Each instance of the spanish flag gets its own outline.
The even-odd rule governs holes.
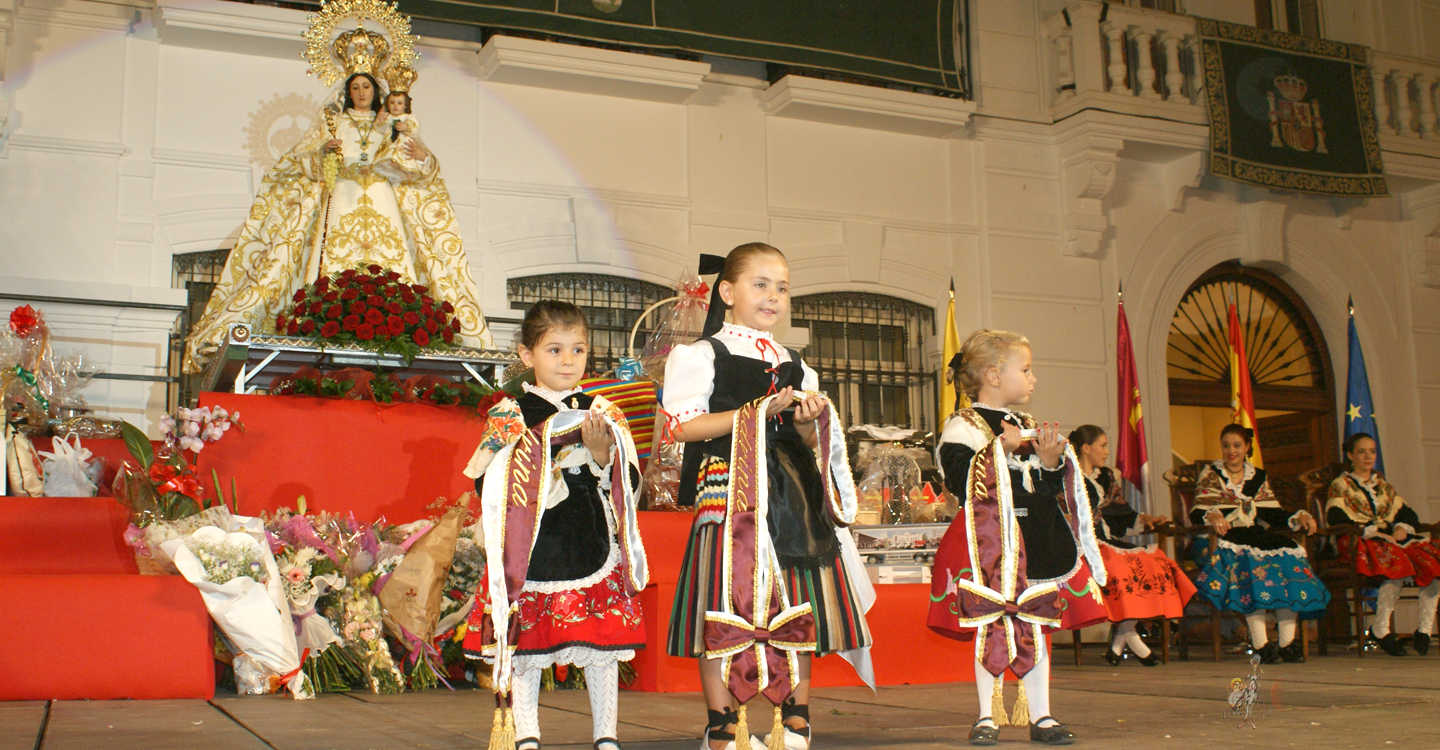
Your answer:
[[[1145,441],[1141,400],[1132,342],[1122,298],[1118,303],[1117,332],[1119,426],[1114,457],[1115,467],[1122,477],[1137,491],[1147,491],[1148,458]]]
[[[1252,444],[1253,454],[1249,461],[1258,468],[1263,467],[1254,407],[1250,376],[1244,344],[1244,334],[1238,316],[1237,306],[1232,298],[1228,306],[1228,324],[1231,391],[1232,422],[1257,431]]]
[[[955,320],[954,282],[952,278],[950,289],[950,296],[945,320],[941,384],[939,402],[939,420],[937,424],[942,428],[948,418],[956,409],[969,406],[969,399],[962,396],[957,406],[955,386],[950,377],[950,362],[960,350],[961,342]]]

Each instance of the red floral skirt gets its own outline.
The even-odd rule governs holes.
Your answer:
[[[618,566],[594,585],[578,589],[566,589],[551,594],[525,590],[518,599],[518,612],[511,629],[517,656],[547,654],[575,648],[587,648],[599,651],[622,651],[643,648],[645,644],[642,612],[638,597],[626,596],[621,570]],[[485,647],[493,647],[488,591],[483,578],[475,606],[470,615],[463,644],[467,657],[474,659],[482,658]]]
[[[932,570],[932,585],[926,623],[929,628],[940,635],[962,641],[974,640],[975,629],[960,626],[957,597],[954,582],[958,576],[973,581],[973,573],[970,569],[968,543],[963,522],[951,523],[938,548]],[[1106,620],[1108,616],[1098,584],[1094,581],[1087,563],[1082,559],[1076,572],[1060,584],[1058,605],[1061,610],[1061,626],[1057,629],[1068,630],[1078,629]]]
[[[1359,574],[1368,577],[1390,579],[1403,579],[1415,576],[1416,572],[1410,558],[1401,546],[1382,539],[1360,539],[1356,548],[1354,536],[1342,536],[1337,541],[1340,561],[1347,565],[1354,563]]]
[[[1108,579],[1103,589],[1104,598],[1110,621],[1119,622],[1129,619],[1146,619],[1160,617],[1174,619],[1182,617],[1185,605],[1196,592],[1195,586],[1174,561],[1158,549],[1138,547],[1124,550],[1101,542],[1100,549]]]
[[[1383,539],[1360,539],[1358,549],[1357,571],[1363,576],[1390,579],[1414,578],[1416,585],[1423,588],[1440,576],[1440,542],[1416,539],[1404,545],[1395,544]],[[1344,536],[1337,541],[1340,562],[1348,565],[1352,560],[1354,537]]]

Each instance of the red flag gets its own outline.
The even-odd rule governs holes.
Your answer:
[[[1136,372],[1132,341],[1122,300],[1119,304],[1117,330],[1119,427],[1115,453],[1115,465],[1120,475],[1138,489],[1146,488],[1144,477],[1148,460],[1145,443],[1140,391]]]
[[[1228,317],[1228,327],[1231,385],[1232,422],[1254,430],[1257,434],[1252,443],[1253,454],[1250,459],[1251,463],[1258,468],[1263,468],[1250,375],[1244,343],[1244,333],[1240,324],[1236,305],[1233,300],[1229,302]]]

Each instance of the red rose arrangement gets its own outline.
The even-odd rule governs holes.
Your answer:
[[[291,309],[278,315],[274,321],[277,334],[312,338],[328,344],[351,344],[383,354],[396,354],[411,362],[423,350],[450,349],[461,328],[450,302],[436,302],[425,285],[404,283],[398,274],[373,264],[365,268],[348,270],[320,279],[296,292]]]

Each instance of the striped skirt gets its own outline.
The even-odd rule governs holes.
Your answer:
[[[724,594],[722,538],[728,476],[724,460],[710,456],[702,474],[702,485],[697,498],[696,517],[682,562],[667,641],[667,654],[679,657],[697,657],[704,654],[703,630],[705,611],[721,611]],[[817,643],[816,655],[849,650],[871,645],[871,635],[858,599],[854,592],[843,561],[837,551],[833,563],[782,568],[784,586],[792,604],[810,603],[814,614]],[[863,570],[853,574],[867,575]]]

